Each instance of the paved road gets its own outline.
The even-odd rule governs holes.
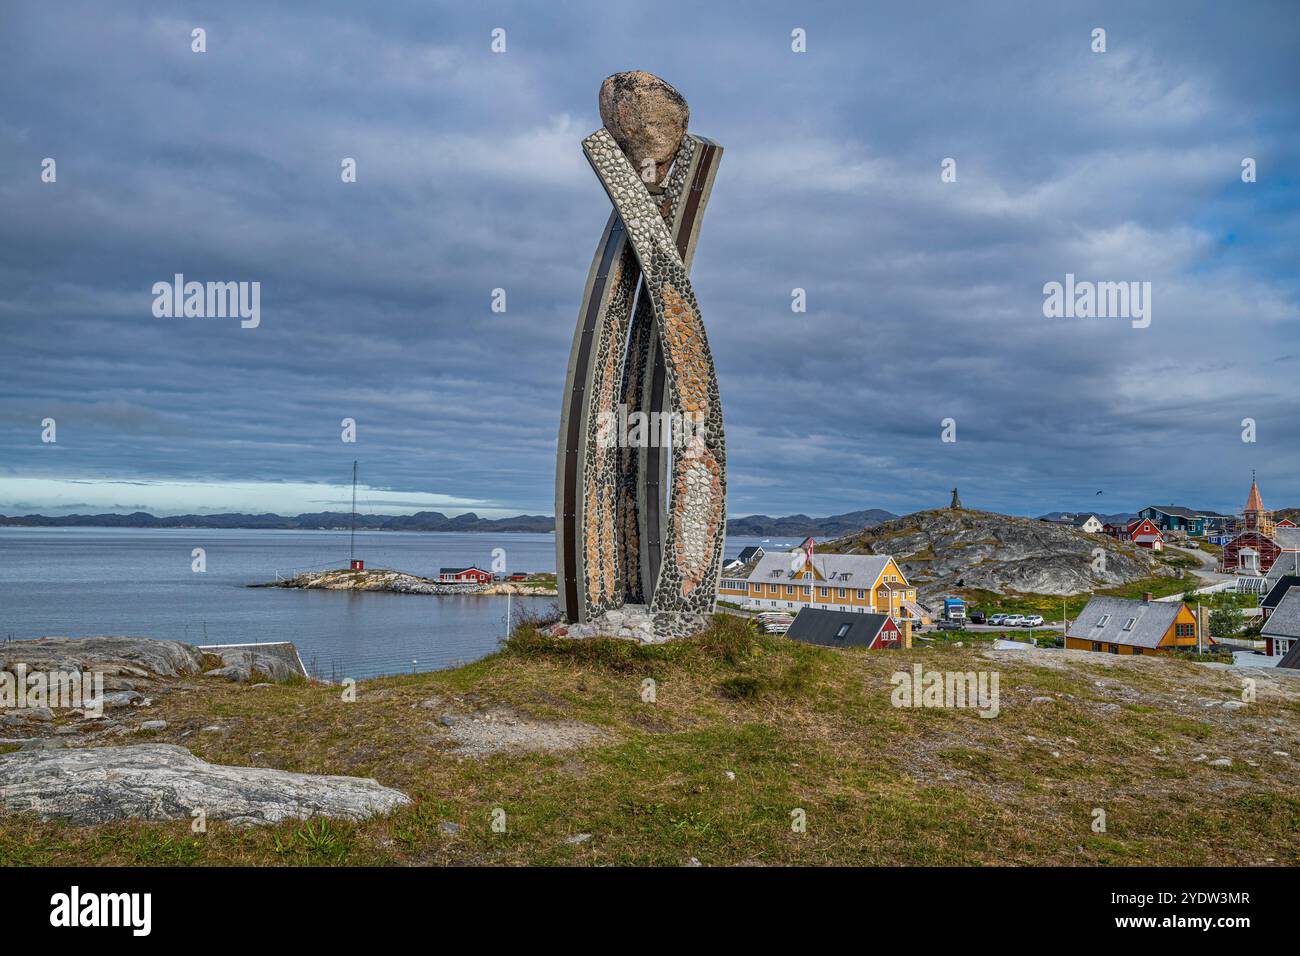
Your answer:
[[[1011,626],[996,626],[969,624],[963,629],[968,632],[987,633],[1030,634],[1035,632],[1050,631],[1060,632],[1063,626],[1058,622],[1048,622],[1043,625],[1033,628],[1027,628]],[[922,629],[919,633],[930,634],[940,629],[933,626]]]
[[[1201,567],[1193,572],[1207,586],[1235,580],[1235,576],[1218,572],[1218,557],[1199,548],[1195,549],[1178,547],[1167,544],[1167,548],[1195,558],[1200,562]]]

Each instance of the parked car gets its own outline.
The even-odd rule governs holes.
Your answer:
[[[1011,614],[1005,616],[1001,622],[1001,626],[1012,627],[1017,627],[1022,626],[1025,619],[1024,615],[1015,614]]]
[[[984,612],[980,611],[975,611],[971,613],[969,618],[971,623],[976,624],[986,624],[986,617]]]
[[[1036,627],[1043,626],[1044,622],[1044,618],[1040,615],[1035,614],[1033,615],[1024,616],[1019,626],[1028,627]]]
[[[963,630],[966,626],[965,620],[941,620],[935,624],[937,630]]]
[[[1003,613],[997,613],[988,618],[987,624],[995,626],[1000,626],[1005,624],[1007,619],[1010,615]]]

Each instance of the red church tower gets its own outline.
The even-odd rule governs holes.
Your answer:
[[[1266,574],[1282,550],[1273,538],[1277,526],[1271,515],[1264,507],[1255,476],[1252,470],[1252,484],[1245,507],[1242,512],[1242,532],[1225,545],[1223,556],[1223,568],[1226,572],[1252,575]]]

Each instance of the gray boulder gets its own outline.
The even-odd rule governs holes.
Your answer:
[[[41,818],[90,825],[125,819],[171,820],[191,818],[193,810],[202,809],[209,820],[226,820],[235,825],[273,824],[285,820],[320,816],[358,820],[393,810],[411,801],[406,795],[367,778],[313,775],[275,770],[209,764],[178,745],[146,744],[120,747],[24,751],[0,755],[0,813],[34,813]]]
[[[250,682],[255,674],[267,677],[276,683],[304,677],[295,646],[291,642],[253,647],[247,646],[223,646],[202,648],[207,652],[221,658],[224,666],[206,672],[205,676],[222,678],[239,682]]]
[[[201,668],[201,654],[195,647],[181,642],[135,637],[97,637],[77,639],[62,637],[46,637],[35,640],[10,643],[0,649],[0,667],[11,670],[19,663],[26,663],[28,670],[94,670],[110,672],[116,675],[145,676],[146,672],[166,677],[175,677],[198,672]]]
[[[630,71],[612,75],[603,82],[599,94],[599,110],[603,124],[640,175],[647,167],[647,161],[654,161],[656,171],[655,182],[646,184],[652,192],[659,191],[686,132],[689,119],[689,108],[683,96],[667,82],[652,74],[642,71]]]

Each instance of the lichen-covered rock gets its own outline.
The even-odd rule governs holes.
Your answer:
[[[406,795],[367,778],[303,774],[263,768],[237,767],[209,764],[178,745],[148,744],[132,746],[85,749],[34,750],[0,755],[0,811],[33,813],[41,818],[90,825],[125,819],[169,820],[190,818],[195,810],[202,810],[208,820],[224,820],[236,825],[272,824],[285,820],[320,816],[358,820],[393,810],[411,801]]]
[[[652,192],[659,192],[686,131],[689,119],[689,107],[684,97],[668,83],[655,75],[640,70],[612,74],[602,84],[599,95],[599,108],[602,122],[639,174],[644,174],[648,168],[647,159],[655,163],[655,183],[646,183]]]
[[[1043,521],[983,511],[942,509],[915,513],[831,541],[818,548],[826,552],[891,554],[925,602],[957,589],[984,589],[1002,594],[1021,593],[1068,595],[1131,583],[1152,576],[1175,576],[1179,573],[1144,551],[1101,534],[1093,534]]]
[[[250,646],[213,646],[202,648],[207,652],[221,658],[224,666],[205,672],[206,677],[217,677],[239,682],[253,681],[254,675],[277,682],[293,680],[305,676],[295,647],[291,642],[273,644]]]
[[[7,644],[0,653],[0,667],[12,670],[20,663],[27,665],[28,671],[47,670],[91,670],[144,677],[149,672],[166,678],[195,673],[202,668],[201,654],[191,645],[176,641],[134,637],[103,636],[86,638],[49,637]]]

